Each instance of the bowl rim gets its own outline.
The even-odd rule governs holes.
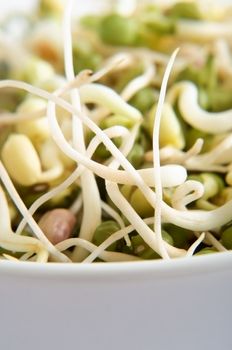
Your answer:
[[[125,279],[137,277],[135,279],[147,279],[155,277],[159,279],[174,278],[178,276],[193,276],[205,274],[216,274],[229,271],[232,271],[232,251],[218,253],[207,255],[198,256],[187,258],[178,258],[170,260],[158,260],[108,263],[95,263],[91,264],[75,263],[48,263],[26,262],[0,261],[0,277],[16,278],[15,276],[19,277],[59,279],[86,280],[119,279],[117,278]]]

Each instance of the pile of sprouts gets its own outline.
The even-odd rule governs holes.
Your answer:
[[[217,18],[203,18],[199,4],[178,3],[171,8],[141,7],[136,3],[124,12],[121,5],[103,14],[86,17],[80,22],[72,22],[73,0],[68,0],[64,9],[61,2],[41,0],[38,14],[30,21],[24,18],[30,28],[30,35],[26,28],[20,39],[22,46],[14,44],[14,36],[6,25],[2,24],[0,41],[5,53],[0,59],[0,90],[4,103],[0,102],[0,260],[48,262],[119,262],[158,259],[187,258],[198,254],[222,252],[232,249],[232,136],[232,99],[231,95],[232,59],[230,38],[232,27],[226,12]]]

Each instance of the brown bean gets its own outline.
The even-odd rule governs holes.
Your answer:
[[[70,238],[71,235],[76,222],[76,218],[74,214],[70,211],[66,209],[59,208],[47,212],[41,217],[38,223],[38,224],[46,236],[50,241],[51,243],[56,244],[66,239]]]

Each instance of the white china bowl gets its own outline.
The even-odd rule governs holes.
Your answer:
[[[0,350],[145,350],[232,350],[231,326],[232,312],[232,253],[220,253],[210,255],[170,261],[149,261],[128,263],[66,264],[55,264],[19,263],[4,261],[0,262]],[[6,2],[1,1],[0,6],[5,11],[10,6],[15,8],[24,5],[27,11],[35,1],[12,1]],[[88,5],[94,1],[80,1],[82,10],[88,10]]]
[[[231,326],[232,295],[232,253],[220,253],[211,255],[171,261],[153,261],[126,263],[72,264],[49,264],[1,262],[0,269],[0,309],[1,313],[0,330],[0,348],[6,350],[71,350],[156,350],[232,350]]]

